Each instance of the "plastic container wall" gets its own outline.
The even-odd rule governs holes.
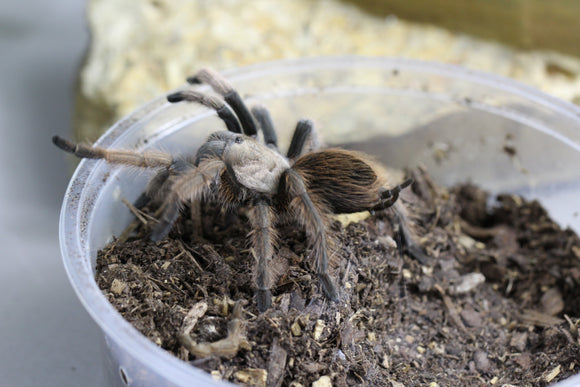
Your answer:
[[[224,73],[250,104],[261,103],[272,112],[282,148],[288,144],[296,122],[303,117],[312,119],[326,144],[344,146],[365,151],[392,167],[425,166],[438,182],[447,185],[467,181],[479,184],[493,193],[509,191],[540,200],[560,224],[580,230],[580,167],[580,109],[508,80],[451,66],[387,58],[339,57],[275,62]],[[71,282],[83,304],[104,332],[110,385],[153,386],[226,385],[167,353],[144,337],[120,316],[97,287],[94,277],[96,252],[132,222],[132,216],[121,199],[132,201],[141,193],[150,175],[108,165],[102,161],[83,160],[71,180],[62,209],[60,235],[64,263]],[[160,148],[177,153],[193,153],[211,132],[225,128],[212,110],[186,103],[169,104],[162,97],[143,107],[111,128],[97,143],[101,146],[116,148]]]

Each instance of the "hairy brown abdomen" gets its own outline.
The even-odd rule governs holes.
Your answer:
[[[325,202],[329,209],[334,213],[349,213],[362,211],[370,209],[378,202],[381,185],[381,181],[369,163],[365,160],[364,156],[354,152],[337,149],[330,149],[321,151],[309,153],[297,159],[293,167],[306,182],[309,192]]]

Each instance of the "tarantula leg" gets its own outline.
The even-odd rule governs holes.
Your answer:
[[[381,190],[379,203],[370,209],[371,213],[378,210],[391,209],[394,217],[396,230],[400,240],[399,246],[405,250],[408,254],[410,256],[422,264],[426,264],[430,261],[428,257],[423,251],[419,244],[414,239],[408,225],[408,220],[406,216],[406,211],[403,204],[397,200],[402,189],[409,187],[414,181],[410,178],[391,189],[385,189]]]
[[[267,146],[275,150],[278,150],[278,145],[277,136],[271,116],[268,110],[263,106],[254,106],[251,111],[254,117],[258,122],[260,128],[264,136],[264,141]]]
[[[397,232],[400,237],[402,243],[401,244],[404,248],[409,256],[413,258],[423,265],[427,265],[430,261],[428,256],[423,251],[421,247],[414,239],[408,226],[408,220],[405,214],[405,211],[403,207],[400,203],[396,203],[391,209],[395,222],[395,227]]]
[[[141,209],[147,205],[161,190],[163,186],[167,181],[170,175],[169,169],[163,169],[154,175],[148,183],[146,188],[144,192],[137,198],[133,204],[136,208]]]
[[[202,69],[193,76],[187,78],[187,82],[191,84],[196,84],[205,83],[211,86],[213,90],[224,97],[224,99],[234,111],[237,115],[242,125],[243,130],[246,135],[254,137],[257,135],[257,127],[250,112],[242,99],[238,93],[227,80],[217,73],[208,69]]]
[[[313,254],[315,262],[315,269],[319,277],[325,295],[332,301],[338,301],[338,292],[333,280],[328,271],[328,246],[326,232],[326,223],[317,206],[308,193],[303,179],[295,170],[290,169],[285,172],[285,186],[289,193],[293,198],[289,205],[296,213],[297,217],[306,229],[308,235],[311,240]]]
[[[172,228],[179,215],[181,208],[180,202],[173,198],[172,197],[173,201],[166,201],[161,217],[151,233],[150,238],[153,242],[157,242],[163,239],[168,235]]]
[[[57,136],[53,136],[52,140],[55,145],[66,152],[71,153],[81,158],[98,159],[104,159],[108,162],[116,164],[121,164],[140,167],[169,167],[173,164],[173,160],[172,156],[166,153],[158,151],[147,151],[141,152],[130,150],[110,150],[100,147],[92,147],[81,144],[76,144]]]
[[[395,204],[399,197],[401,190],[409,186],[413,183],[413,179],[408,179],[391,189],[382,188],[380,192],[380,199],[378,204],[371,208],[371,212],[388,208]]]
[[[249,216],[252,227],[251,238],[253,247],[253,251],[257,264],[255,274],[255,280],[257,288],[256,293],[256,303],[259,311],[263,312],[271,306],[272,299],[270,288],[271,277],[268,265],[272,258],[275,234],[272,228],[274,215],[268,202],[265,199],[261,198],[254,203],[254,208],[250,211]]]
[[[312,121],[308,120],[300,120],[297,124],[289,147],[287,153],[287,157],[290,159],[295,159],[302,155],[305,146],[314,134],[314,129]]]
[[[152,200],[159,200],[162,194],[167,192],[165,184],[166,185],[170,176],[184,173],[192,167],[191,163],[183,159],[177,158],[169,168],[162,169],[153,176],[148,183],[145,190],[136,200],[133,204],[136,208],[141,209]]]
[[[167,100],[172,103],[182,102],[180,101],[194,102],[206,106],[215,110],[217,114],[224,122],[228,130],[232,132],[238,133],[242,132],[240,125],[237,118],[227,105],[221,100],[210,95],[191,90],[182,91],[176,92],[167,96]]]
[[[161,217],[152,232],[150,238],[156,242],[165,238],[173,226],[179,215],[182,203],[200,200],[204,194],[210,191],[210,186],[219,176],[225,167],[224,162],[216,158],[209,158],[202,161],[197,167],[191,166],[173,183],[167,196],[162,206],[163,210]]]

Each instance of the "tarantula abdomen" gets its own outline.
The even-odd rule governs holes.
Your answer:
[[[327,149],[306,154],[296,160],[293,167],[305,181],[310,193],[322,200],[331,212],[337,214],[342,214],[386,208],[393,204],[385,201],[388,195],[382,194],[387,191],[385,174],[378,172],[378,167],[373,167],[368,157],[360,153],[339,149]],[[399,190],[409,185],[411,180],[399,186]]]

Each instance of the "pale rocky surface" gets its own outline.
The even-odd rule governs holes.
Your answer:
[[[155,0],[140,2],[125,0],[90,0],[88,6],[92,43],[80,74],[75,122],[76,138],[92,141],[112,123],[146,102],[183,84],[186,77],[202,66],[210,66],[219,70],[278,59],[312,56],[343,55],[392,56],[452,63],[513,78],[563,99],[575,102],[580,101],[580,59],[548,52],[521,51],[503,45],[474,38],[431,26],[409,23],[393,17],[379,18],[366,13],[351,5],[334,0],[280,0],[275,2],[266,0],[243,1],[239,0]]]

